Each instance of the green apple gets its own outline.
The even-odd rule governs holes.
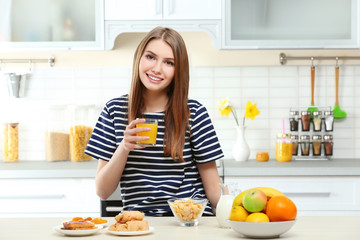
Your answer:
[[[267,197],[265,193],[262,191],[258,189],[249,189],[245,194],[243,198],[242,203],[245,209],[249,212],[259,212],[263,210],[266,206],[267,201]]]

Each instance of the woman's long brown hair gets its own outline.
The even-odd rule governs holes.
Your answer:
[[[183,150],[185,142],[185,134],[188,127],[188,122],[190,114],[188,103],[189,75],[189,65],[188,56],[185,44],[179,33],[170,28],[157,27],[148,33],[140,43],[135,52],[133,66],[132,82],[129,97],[129,113],[128,117],[130,122],[138,117],[143,117],[144,101],[143,95],[145,86],[141,82],[139,75],[139,66],[140,60],[148,43],[154,39],[160,39],[166,42],[173,50],[175,71],[173,79],[167,90],[168,102],[166,106],[164,120],[165,124],[164,145],[164,154],[170,156],[176,161],[183,162]]]

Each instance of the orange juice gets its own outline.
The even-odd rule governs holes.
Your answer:
[[[140,132],[135,135],[140,136],[149,136],[149,138],[148,140],[138,141],[137,144],[142,145],[144,145],[155,146],[156,144],[157,131],[158,125],[157,120],[152,120],[147,119],[145,123],[137,124],[136,127],[146,127],[150,128],[150,131],[146,132]]]
[[[292,160],[292,148],[291,135],[289,134],[283,133],[285,134],[279,134],[277,135],[276,150],[276,157],[277,161],[282,162],[287,162]]]

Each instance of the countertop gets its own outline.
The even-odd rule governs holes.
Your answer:
[[[228,159],[219,162],[218,170],[221,176],[308,176],[360,176],[360,159],[335,159],[312,161],[300,160],[288,162],[281,162],[271,159],[267,162],[258,162],[255,160],[251,160],[244,162],[238,162]],[[22,161],[11,163],[0,162],[0,179],[35,178],[94,178],[96,173],[97,165],[97,160],[81,162],[61,161],[57,162],[37,161]]]
[[[320,217],[305,216],[303,217],[298,217],[297,221],[293,227],[287,232],[280,236],[280,239],[297,240],[323,240],[358,239],[360,234],[359,221],[360,223],[360,216],[344,216],[330,217],[332,216]],[[209,240],[246,239],[231,229],[224,229],[218,227],[215,217],[205,217],[201,218],[198,226],[194,227],[182,227],[178,225],[173,217],[147,217],[144,219],[148,221],[150,226],[154,227],[155,231],[147,235],[129,237],[132,239],[141,239],[145,240],[150,239],[163,240],[167,239],[182,240],[186,239]],[[65,239],[64,235],[57,232],[52,228],[61,224],[61,222],[70,219],[60,218],[0,218],[1,240],[16,240],[33,239],[42,240]],[[81,239],[118,239],[124,237],[112,235],[108,233],[104,229],[93,235],[81,237]],[[112,225],[115,221],[114,218],[107,218]],[[66,237],[70,239],[76,237]]]

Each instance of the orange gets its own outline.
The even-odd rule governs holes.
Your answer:
[[[286,221],[294,220],[296,218],[297,214],[297,210],[296,206],[293,201],[285,196],[273,196],[267,203],[266,210],[266,214],[269,218],[271,222]]]
[[[263,213],[258,212],[256,213],[252,213],[246,218],[246,222],[269,222],[269,219],[267,215]]]

